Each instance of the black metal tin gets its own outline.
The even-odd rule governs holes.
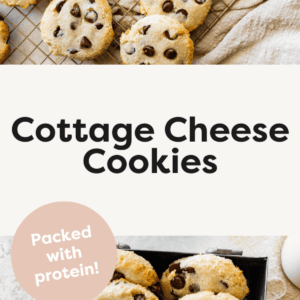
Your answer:
[[[268,265],[268,257],[251,257],[228,255],[218,255],[232,260],[234,264],[242,270],[245,276],[250,292],[244,300],[266,300],[266,294],[267,290],[266,287],[267,283]],[[176,252],[156,251],[136,250],[132,249],[127,251],[133,251],[137,254],[143,257],[150,262],[158,274],[159,278],[161,278],[162,274],[168,267],[171,263],[178,259],[194,255],[199,253],[180,253]]]

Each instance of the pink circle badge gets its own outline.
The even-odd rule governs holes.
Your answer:
[[[26,292],[37,300],[64,300],[68,299],[77,300],[87,299],[92,300],[104,289],[112,277],[115,267],[117,254],[115,240],[111,230],[107,224],[99,214],[84,205],[70,202],[56,202],[39,208],[30,214],[19,227],[13,240],[11,255],[13,268],[17,279]]]

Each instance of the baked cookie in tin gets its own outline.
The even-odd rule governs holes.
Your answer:
[[[152,266],[147,260],[131,251],[126,251],[118,249],[117,252],[117,261],[114,274],[112,280],[112,281],[117,280],[122,278],[132,283],[138,284],[145,287],[150,289],[154,294],[159,295],[160,293],[159,278]]]
[[[232,260],[213,255],[203,255],[199,254],[194,256],[180,259],[171,264],[167,270],[163,274],[161,281],[161,286],[164,300],[175,300],[189,294],[197,293],[203,291],[210,291],[214,293],[229,293],[238,299],[243,300],[249,292],[246,279],[242,271],[233,264]]]
[[[158,299],[154,294],[144,287],[142,286],[131,283],[123,279],[119,279],[110,283],[103,291],[95,300],[121,300],[119,299],[126,300],[158,300]]]
[[[230,294],[226,293],[220,293],[216,294],[212,292],[208,291],[204,291],[206,292],[199,292],[195,294],[190,294],[183,297],[182,300],[238,300],[238,299]]]

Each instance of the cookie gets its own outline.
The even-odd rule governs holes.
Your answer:
[[[95,300],[121,300],[119,299],[126,300],[158,300],[158,299],[154,294],[144,287],[129,282],[123,279],[122,279],[111,282]]]
[[[48,44],[52,53],[56,55],[68,56],[73,59],[81,59],[79,60],[91,59],[99,55],[108,48],[113,39],[112,18],[111,10],[106,0],[55,0],[50,3],[45,12],[41,22],[41,32],[43,40]]]
[[[163,274],[161,281],[161,285],[163,296],[165,300],[176,300],[188,294],[197,293],[203,291],[211,291],[215,293],[228,293],[241,300],[245,298],[249,291],[246,280],[242,272],[238,267],[234,266],[233,262],[229,259],[213,255],[200,255],[202,254],[176,260]]]
[[[208,13],[212,3],[212,0],[140,0],[140,10],[142,14],[149,15],[156,15],[154,14],[164,15],[175,19],[181,23],[190,31],[195,29],[204,22],[204,20]]]
[[[146,287],[156,294],[159,294],[160,288],[158,284],[159,280],[158,276],[150,263],[142,257],[136,254],[132,251],[126,251],[117,249],[117,261],[114,274],[112,280],[116,280],[122,278],[123,278],[132,283],[138,284],[142,286]]]
[[[7,43],[7,41],[9,37],[9,29],[8,25],[4,22],[4,20],[0,15],[0,64],[1,64],[5,61],[8,56],[10,52],[10,47]]]
[[[39,2],[39,0],[0,0],[0,4],[1,3],[5,5],[10,7],[17,6],[22,8],[25,9],[29,6],[35,4]]]
[[[126,33],[123,33],[120,40],[121,44],[121,57],[124,64],[141,64],[145,65],[162,64],[192,64],[194,47],[188,31],[184,26],[174,19],[159,15],[155,15],[153,16],[145,17],[132,26],[131,30],[127,30]]]
[[[226,293],[222,293],[214,294],[215,293],[208,291],[204,291],[206,292],[199,292],[195,294],[192,294],[184,296],[181,300],[238,300],[238,299],[230,294]]]

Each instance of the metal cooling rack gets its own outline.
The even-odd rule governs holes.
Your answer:
[[[107,51],[96,59],[82,62],[78,60],[71,59],[51,54],[47,45],[42,41],[40,33],[40,21],[45,10],[49,3],[49,0],[41,0],[38,4],[31,6],[24,10],[18,7],[7,7],[0,3],[0,15],[4,18],[10,29],[10,36],[9,43],[11,46],[11,52],[8,58],[3,64],[32,64],[36,65],[51,64],[122,64],[119,54],[120,45],[119,40],[121,33],[130,28],[130,26],[137,22],[142,16],[136,12],[140,0],[133,0],[126,3],[133,3],[130,8],[121,4],[123,0],[109,0],[113,13],[113,26],[116,34],[114,39]],[[229,4],[227,0],[214,0],[210,11],[204,23],[190,34],[195,45],[209,32],[237,0],[232,0]]]

